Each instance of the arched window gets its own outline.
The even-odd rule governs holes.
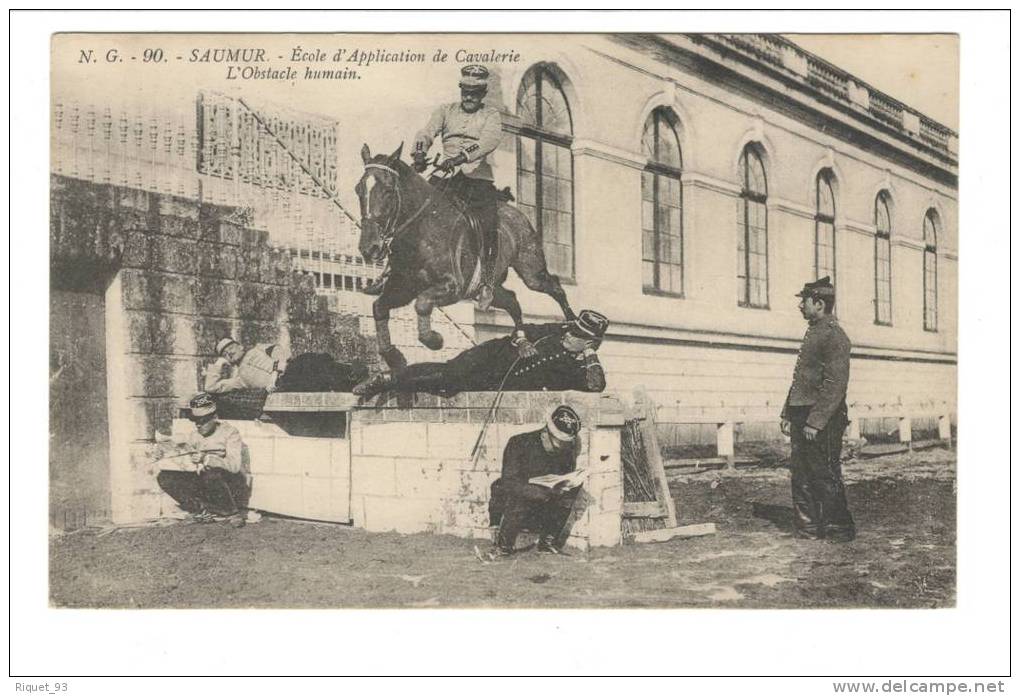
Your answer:
[[[571,150],[572,124],[570,109],[559,78],[551,67],[541,63],[527,71],[517,95],[517,112],[522,121],[517,139],[517,178],[519,207],[529,218],[541,236],[549,270],[561,278],[574,279],[573,166]]]
[[[831,170],[820,171],[816,180],[815,250],[815,278],[830,277],[835,287],[836,281],[836,250],[835,227],[835,199],[832,187],[833,176]]]
[[[647,161],[642,177],[642,263],[643,285],[646,292],[657,292],[679,295],[683,294],[683,232],[682,227],[681,152],[675,126],[676,118],[668,108],[658,108],[647,118],[642,138],[642,149]]]
[[[875,204],[875,225],[876,229],[875,244],[875,324],[892,325],[891,294],[891,222],[888,203],[889,198],[887,193],[883,192],[877,196]]]
[[[930,209],[925,216],[923,237],[924,241],[923,272],[923,301],[924,329],[930,331],[937,331],[937,252],[938,215],[934,209]]]
[[[768,303],[767,208],[766,209],[767,185],[764,167],[758,149],[753,145],[747,145],[741,155],[739,166],[742,178],[741,205],[738,222],[738,303],[743,306],[766,308]]]

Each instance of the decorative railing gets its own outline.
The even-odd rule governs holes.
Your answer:
[[[338,181],[336,124],[330,120],[271,105],[255,104],[263,127],[239,100],[227,95],[205,92],[178,104],[124,103],[97,105],[69,95],[54,95],[51,112],[51,172],[94,182],[163,193],[246,210],[254,228],[265,231],[272,246],[290,251],[296,269],[312,275],[319,293],[329,296],[333,310],[358,315],[364,335],[375,335],[371,306],[374,298],[359,291],[382,272],[382,263],[366,263],[358,253],[358,230],[332,200]],[[436,314],[435,322],[448,344],[439,354],[431,354],[417,342],[417,320],[412,307],[395,311],[391,327],[392,340],[412,359],[446,359],[469,346],[472,330],[465,312],[456,326],[449,317],[460,309]],[[315,182],[309,172],[326,187]]]
[[[197,117],[195,103],[155,107],[131,103],[99,106],[60,96],[54,96],[51,129],[51,172],[76,178],[168,194],[246,209],[251,213],[253,227],[267,231],[272,246],[300,250],[299,259],[357,257],[357,232],[331,200],[333,191],[323,190],[301,169],[303,164],[336,190],[336,145],[335,124],[286,122],[280,112],[269,112],[265,117],[279,127],[281,138],[295,146],[297,162],[228,96],[199,94]]]
[[[834,69],[830,66],[812,56],[807,56],[808,81],[826,93],[843,101],[849,101],[848,76]]]
[[[781,66],[783,62],[783,44],[775,35],[763,34],[722,34],[721,37],[728,42],[744,49],[756,55],[767,62]]]
[[[712,35],[691,35],[697,42],[714,41],[758,61],[782,68],[790,76],[803,81],[820,92],[870,116],[886,125],[894,128],[923,145],[952,155],[956,153],[956,133],[885,94],[866,85],[850,74],[802,49],[794,43],[776,34],[716,34]]]
[[[878,92],[871,92],[869,95],[869,110],[876,118],[896,127],[902,127],[904,109],[899,103]]]
[[[949,142],[953,135],[952,131],[945,127],[927,118],[921,117],[919,136],[927,142],[938,149],[945,150],[949,150]]]

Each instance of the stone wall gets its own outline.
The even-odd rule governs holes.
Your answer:
[[[358,333],[358,318],[329,312],[326,298],[315,295],[310,277],[293,272],[289,254],[269,247],[265,233],[251,228],[244,211],[161,194],[57,176],[51,178],[51,276],[56,287],[74,275],[102,276],[105,289],[107,380],[110,421],[112,516],[116,522],[157,516],[159,501],[154,481],[149,475],[143,451],[156,430],[168,432],[177,404],[199,389],[202,368],[213,359],[216,340],[230,334],[248,346],[261,342],[287,342],[295,354],[311,351],[328,352],[342,360],[375,361],[374,344]],[[59,461],[53,464],[53,479],[59,479],[61,467]]]
[[[491,538],[488,510],[491,483],[500,476],[503,449],[510,436],[540,428],[556,404],[567,403],[577,409],[583,420],[578,468],[586,468],[590,476],[575,505],[568,543],[579,548],[620,544],[623,487],[619,437],[624,415],[620,401],[611,394],[583,394],[572,392],[506,392],[483,438],[481,454],[473,460],[472,449],[483,427],[496,394],[491,392],[473,392],[446,399],[418,394],[401,403],[395,401],[354,410],[351,431],[351,513],[354,525],[373,531],[432,532],[486,540]]]

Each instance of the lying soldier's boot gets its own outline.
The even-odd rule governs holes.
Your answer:
[[[493,290],[491,286],[487,284],[483,284],[477,297],[478,308],[482,311],[487,311],[490,307],[493,300]]]

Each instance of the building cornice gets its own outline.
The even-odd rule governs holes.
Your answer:
[[[955,133],[883,95],[876,97],[877,108],[872,108],[867,86],[782,38],[774,35],[747,35],[790,47],[784,51],[802,56],[803,60],[794,58],[788,66],[778,59],[768,61],[730,40],[732,36],[707,34],[687,35],[614,35],[616,41],[647,55],[658,62],[700,77],[729,91],[734,91],[834,137],[881,156],[955,189],[957,185],[957,156],[941,142],[937,147],[929,137],[934,129],[955,145]],[[892,123],[887,106],[907,115]],[[817,77],[831,74],[831,83]]]
[[[788,214],[807,219],[814,219],[815,215],[815,211],[811,208],[786,199],[775,197],[768,197],[767,204],[769,210]]]
[[[778,337],[709,330],[671,328],[631,322],[613,322],[606,337],[625,342],[685,345],[728,349],[772,352],[796,354],[800,349],[804,336]],[[894,348],[864,344],[854,344],[851,354],[854,358],[935,363],[956,365],[957,353],[949,351],[936,351]],[[500,312],[483,312],[476,310],[474,326],[498,329],[502,332],[513,328],[512,321]],[[538,323],[557,320],[555,316],[533,315],[525,315],[525,322]]]
[[[643,169],[648,161],[641,153],[636,153],[625,149],[616,147],[606,143],[592,139],[575,139],[571,145],[571,152],[576,157],[588,156],[636,169]]]
[[[720,179],[698,172],[684,170],[681,176],[681,183],[685,186],[691,186],[735,197],[739,196],[741,192],[741,187],[737,184]]]

